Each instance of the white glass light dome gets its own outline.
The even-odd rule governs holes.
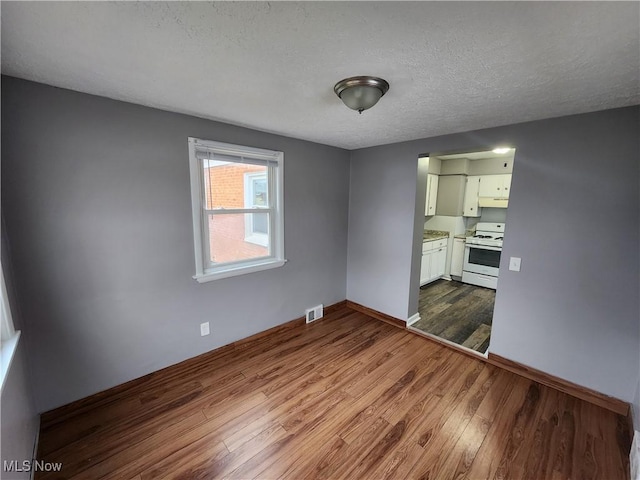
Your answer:
[[[334,88],[335,93],[339,96],[346,106],[361,113],[375,105],[379,100],[389,89],[389,83],[380,78],[367,76],[359,76],[345,79],[337,83]]]

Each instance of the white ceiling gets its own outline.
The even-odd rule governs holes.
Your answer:
[[[237,2],[2,2],[2,70],[4,74],[98,95],[222,121],[350,149],[640,103],[639,72],[639,2],[605,2],[477,2]],[[337,80],[354,75],[377,75],[389,81],[391,89],[374,108],[360,115],[344,106],[332,90]]]

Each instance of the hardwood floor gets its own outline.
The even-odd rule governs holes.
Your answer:
[[[63,463],[62,473],[42,472],[36,478],[149,480],[163,478],[179,479],[248,478],[271,479],[485,479],[627,479],[630,440],[626,418],[443,346],[345,307],[314,323],[281,329],[233,347],[211,352],[43,416],[38,459]]]
[[[462,283],[457,281],[438,280],[421,288],[419,299],[419,312],[421,320],[411,326],[424,332],[429,333],[479,352],[484,353],[489,345],[495,297],[495,291],[490,289]]]

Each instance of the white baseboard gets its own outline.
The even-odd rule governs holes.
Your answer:
[[[635,430],[634,435],[629,457],[630,463],[630,480],[640,480],[640,431]]]
[[[418,322],[421,318],[418,312],[407,319],[407,325],[409,326],[414,324]]]

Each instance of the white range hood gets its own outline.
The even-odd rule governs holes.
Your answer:
[[[478,207],[503,208],[508,208],[508,198],[481,197],[478,197]]]

